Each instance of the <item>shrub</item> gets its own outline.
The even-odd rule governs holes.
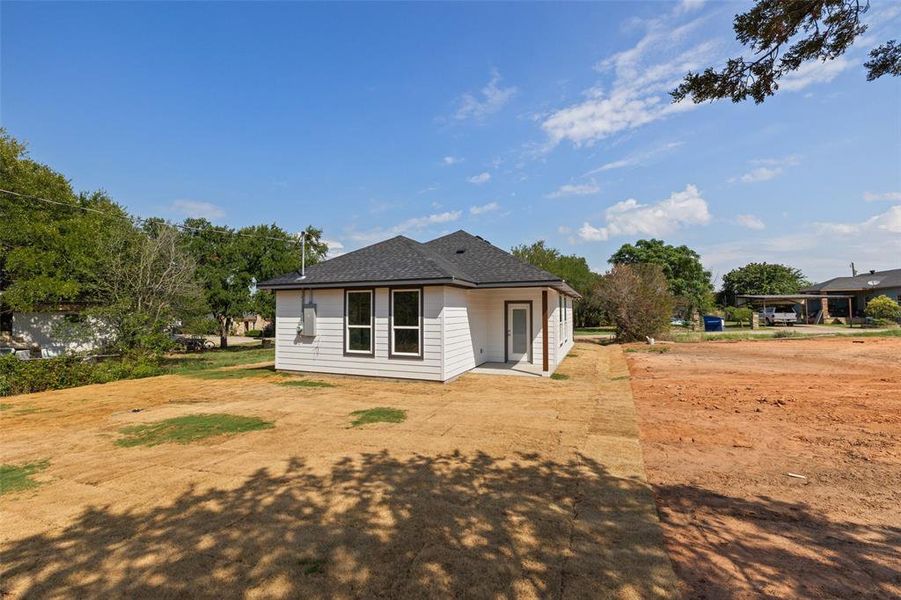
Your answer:
[[[738,322],[742,327],[745,322],[750,326],[751,320],[754,312],[749,308],[745,307],[726,307],[724,311],[726,319],[731,321]]]
[[[668,335],[673,311],[674,301],[662,269],[659,265],[645,264],[618,264],[600,280],[598,287],[598,292],[603,301],[607,312],[616,327],[616,339],[621,342],[644,341],[647,336],[660,338]]]
[[[896,321],[901,319],[901,306],[894,300],[885,295],[881,295],[867,302],[865,314],[870,317],[879,321]]]
[[[253,329],[246,331],[244,335],[248,337],[259,337],[262,335],[262,331],[257,329]]]
[[[121,379],[132,379],[158,375],[163,372],[157,362],[148,359],[117,361],[94,363],[85,362],[81,356],[68,356],[46,359],[23,361],[11,356],[2,356],[0,360],[0,396],[5,396],[108,382]]]

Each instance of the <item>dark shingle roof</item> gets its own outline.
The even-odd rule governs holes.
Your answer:
[[[883,271],[869,272],[852,277],[839,277],[828,280],[803,289],[802,292],[829,292],[852,291],[901,287],[901,268]]]
[[[384,284],[421,281],[456,283],[476,287],[481,285],[542,283],[574,293],[559,277],[524,262],[478,237],[461,230],[423,244],[403,236],[398,236],[325,261],[307,268],[303,279],[296,271],[258,284],[262,288],[295,288],[341,284]]]

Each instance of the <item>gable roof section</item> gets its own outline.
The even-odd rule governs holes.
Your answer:
[[[345,285],[358,285],[378,286],[403,284],[444,283],[469,287],[493,287],[533,285],[548,285],[570,295],[579,295],[560,278],[548,272],[528,264],[482,239],[461,230],[424,244],[400,235],[308,267],[303,278],[297,271],[257,284],[261,289],[291,289],[333,287]]]
[[[852,277],[838,277],[804,288],[802,292],[830,292],[855,291],[901,287],[901,268],[883,271],[869,272]]]
[[[522,261],[511,254],[494,246],[482,238],[461,230],[425,243],[426,247],[462,268],[468,275],[470,280],[480,285],[503,283],[512,283],[562,281],[559,277]]]

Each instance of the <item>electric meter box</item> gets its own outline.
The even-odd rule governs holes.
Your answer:
[[[305,304],[303,307],[303,330],[300,334],[305,337],[314,337],[316,334],[316,304]]]

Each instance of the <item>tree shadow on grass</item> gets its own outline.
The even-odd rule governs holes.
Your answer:
[[[663,548],[649,487],[641,481],[611,477],[601,464],[584,457],[565,462],[521,454],[512,459],[498,459],[482,453],[397,458],[385,451],[341,459],[326,470],[315,470],[296,457],[280,474],[262,468],[234,489],[190,489],[170,504],[126,512],[92,506],[66,528],[7,543],[2,556],[2,590],[26,597],[172,597],[217,598],[244,596],[308,598],[356,597],[407,598],[465,597],[476,598],[673,597],[675,581]]]
[[[687,485],[655,486],[671,559],[689,598],[721,599],[742,597],[796,598],[901,598],[901,528],[896,524],[870,525],[832,520],[805,504],[780,501],[765,497],[738,498]]]

